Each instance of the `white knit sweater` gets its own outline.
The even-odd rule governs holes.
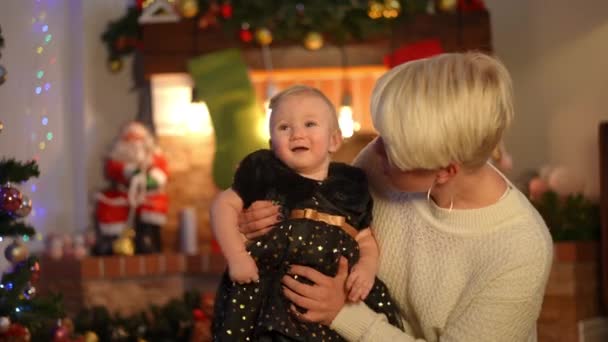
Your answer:
[[[374,198],[374,217],[372,225],[380,247],[380,264],[378,277],[386,283],[404,318],[405,333],[386,322],[385,317],[372,311],[363,303],[345,305],[330,326],[350,341],[463,341],[536,341],[536,325],[552,260],[552,240],[542,219],[523,194],[513,187],[497,203],[481,209],[448,211],[428,202],[424,194],[405,194],[392,191],[382,184],[388,184],[381,171],[377,155],[367,147],[359,156],[356,165],[364,168],[368,174]]]

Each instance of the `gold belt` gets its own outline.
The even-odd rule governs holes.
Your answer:
[[[294,219],[298,219],[302,218],[309,219],[322,222],[339,227],[352,237],[355,238],[358,232],[354,227],[349,224],[343,216],[327,214],[327,213],[320,212],[314,209],[307,208],[305,209],[296,209],[292,210],[290,214],[290,218]]]

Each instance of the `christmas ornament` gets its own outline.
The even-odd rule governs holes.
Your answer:
[[[233,12],[233,8],[231,4],[227,2],[226,2],[222,4],[220,8],[220,12],[222,16],[224,19],[228,19],[232,17]]]
[[[65,327],[70,335],[74,332],[74,324],[71,318],[67,317],[66,317],[61,320],[61,326]]]
[[[68,340],[69,334],[68,330],[65,326],[60,326],[55,329],[53,336],[53,342],[65,342]]]
[[[392,18],[396,18],[399,14],[401,10],[401,6],[398,0],[385,0],[384,5],[384,7],[382,13],[383,17],[390,19]]]
[[[113,73],[117,73],[121,71],[123,66],[123,64],[122,60],[118,58],[115,58],[108,61],[108,69]]]
[[[36,288],[31,284],[27,284],[23,292],[24,297],[29,300],[33,298],[35,296],[36,292]]]
[[[25,261],[28,258],[29,254],[27,247],[17,240],[13,240],[11,244],[6,247],[5,252],[5,258],[14,264]]]
[[[39,280],[40,276],[40,265],[38,261],[35,261],[30,268],[30,273],[31,275],[30,280],[32,283],[36,283]]]
[[[21,203],[18,209],[13,212],[13,215],[17,217],[23,218],[29,215],[32,209],[32,203],[31,199],[27,196],[23,195],[22,198]]]
[[[0,210],[11,214],[19,208],[22,202],[22,195],[17,188],[13,187],[9,184],[0,187]]]
[[[7,332],[5,333],[6,335],[12,337],[7,341],[14,341],[19,342],[26,341],[30,341],[31,337],[31,335],[28,329],[22,325],[16,323],[12,323],[9,328]]]
[[[122,52],[123,51],[127,48],[128,42],[128,38],[125,36],[119,36],[114,42],[114,47],[118,52]]]
[[[458,2],[458,0],[438,0],[437,2],[437,6],[439,10],[445,12],[449,12],[453,11],[457,8]]]
[[[242,24],[239,32],[239,36],[240,40],[246,43],[248,43],[252,41],[253,37],[253,35],[250,29],[248,24]]]
[[[383,4],[377,1],[370,1],[368,10],[367,15],[372,19],[377,19],[381,17],[382,17],[384,6]]]
[[[112,247],[114,254],[121,255],[129,256],[134,255],[135,249],[133,239],[135,236],[135,231],[130,228],[124,231],[120,237],[113,242]]]
[[[113,327],[112,331],[111,332],[111,340],[114,341],[120,341],[124,339],[128,338],[129,334],[127,332],[124,327],[120,326],[116,327]]]
[[[270,30],[266,28],[260,28],[256,30],[255,35],[256,40],[260,45],[265,46],[270,45],[272,42],[272,38],[273,40],[272,34]]]
[[[4,66],[0,65],[0,85],[2,85],[6,80],[8,72]]]
[[[214,0],[213,2],[211,2],[208,9],[200,18],[198,24],[199,28],[204,29],[205,29],[211,26],[216,26],[217,24],[217,17],[220,12],[220,8]]]
[[[476,11],[480,11],[485,9],[485,5],[483,0],[458,0],[458,8],[463,11],[465,12]]]
[[[86,331],[83,337],[83,342],[99,342],[99,339],[96,333],[92,331]]]
[[[5,333],[9,330],[11,323],[10,318],[6,316],[2,316],[1,318],[0,316],[0,334],[4,334]]]
[[[304,45],[307,49],[312,50],[316,50],[320,49],[323,45],[323,38],[321,34],[317,32],[313,31],[307,34],[304,39]]]
[[[198,308],[194,309],[193,310],[193,317],[195,321],[203,321],[208,320],[208,318],[204,311]]]
[[[178,10],[182,16],[182,17],[187,18],[191,18],[195,17],[198,13],[199,10],[198,5],[198,1],[196,0],[180,0],[178,4],[177,3]]]

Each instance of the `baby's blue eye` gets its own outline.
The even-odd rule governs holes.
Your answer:
[[[317,126],[317,123],[313,121],[308,121],[310,122],[306,122],[305,126],[308,127],[312,127]]]
[[[288,129],[288,125],[284,124],[278,126],[278,130],[283,131]]]

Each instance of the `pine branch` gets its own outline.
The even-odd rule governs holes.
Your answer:
[[[21,236],[26,235],[30,237],[35,235],[36,233],[35,229],[30,225],[21,221],[15,221],[14,218],[7,214],[0,213],[0,236]]]
[[[39,177],[39,171],[37,163],[33,160],[23,163],[11,158],[9,159],[2,159],[0,162],[0,185],[9,182],[21,183],[33,177]]]

